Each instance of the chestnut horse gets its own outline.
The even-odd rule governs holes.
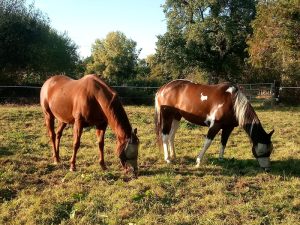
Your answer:
[[[164,159],[169,163],[176,158],[174,146],[174,139],[176,131],[179,125],[179,122],[182,117],[192,123],[203,126],[208,126],[209,128],[204,145],[197,158],[197,166],[199,166],[204,154],[211,144],[217,133],[222,129],[219,158],[222,159],[228,138],[234,128],[239,125],[243,128],[249,136],[253,144],[252,152],[254,156],[258,161],[261,167],[267,169],[270,167],[270,160],[269,158],[273,148],[271,141],[271,136],[274,130],[267,134],[263,128],[257,115],[244,94],[235,86],[229,83],[225,83],[214,85],[205,85],[197,84],[187,80],[175,80],[164,85],[157,91],[155,101],[155,107],[156,129],[158,138],[163,145],[164,153]]]
[[[104,158],[104,135],[108,124],[117,136],[117,143],[116,152],[120,159],[122,165],[124,169],[130,169],[129,166],[133,168],[134,173],[137,174],[137,162],[139,141],[136,134],[136,129],[133,131],[125,111],[115,91],[114,91],[96,75],[87,75],[78,80],[74,80],[68,77],[62,75],[58,75],[50,78],[45,82],[41,89],[40,98],[40,103],[45,117],[45,121],[52,145],[53,151],[54,164],[60,162],[59,151],[59,145],[63,130],[67,124],[74,124],[73,129],[73,154],[70,163],[71,163],[70,170],[73,171],[76,169],[76,155],[80,145],[80,138],[84,127],[89,126],[95,126],[98,140],[99,154],[99,162],[102,169],[106,169]],[[58,125],[57,132],[54,131],[54,123],[55,117],[58,121]]]

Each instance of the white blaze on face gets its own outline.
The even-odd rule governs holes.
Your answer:
[[[207,125],[210,124],[209,128],[210,126],[210,128],[214,125],[215,117],[216,119],[216,114],[218,110],[218,109],[222,107],[224,103],[220,104],[218,104],[217,107],[213,107],[215,108],[211,111],[209,115],[208,114],[205,121],[204,121]]]
[[[257,158],[257,159],[259,163],[260,167],[265,168],[269,168],[270,166],[270,158],[268,157],[260,157],[262,158]]]
[[[268,149],[267,150],[267,146],[266,144],[258,143],[256,148],[255,149],[256,153],[258,157],[267,153]]]
[[[270,166],[270,158],[268,157],[259,157],[260,156],[261,156],[267,153],[268,151],[268,146],[266,144],[258,143],[258,144],[255,149],[257,156],[258,156],[257,160],[258,160],[260,167],[265,168],[269,168]]]
[[[200,96],[201,101],[206,101],[208,98],[208,96],[206,96],[201,93],[201,98]]]

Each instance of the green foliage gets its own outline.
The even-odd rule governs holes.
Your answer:
[[[204,73],[210,82],[215,82],[219,80],[228,80],[235,81],[239,79],[244,66],[244,59],[248,56],[245,51],[246,45],[246,38],[251,32],[250,22],[255,17],[255,0],[242,1],[238,0],[231,1],[217,1],[201,0],[183,1],[167,0],[164,6],[164,11],[166,15],[168,26],[168,31],[163,35],[158,37],[156,59],[156,65],[162,67],[161,71],[163,76],[167,77],[167,79],[182,78],[194,73]]]
[[[79,57],[77,53],[77,47],[66,33],[60,34],[50,27],[48,18],[41,12],[35,9],[33,5],[26,7],[25,0],[4,0],[0,2],[0,83],[42,83],[49,74],[58,73],[66,73],[74,76],[77,68],[77,64],[79,61]]]
[[[167,224],[282,224],[291,225],[299,223],[300,203],[300,169],[300,127],[294,125],[300,123],[300,107],[288,108],[256,109],[257,114],[267,131],[275,129],[273,137],[274,151],[271,156],[272,168],[269,173],[263,172],[259,167],[251,152],[251,145],[242,129],[236,128],[230,137],[226,148],[224,161],[218,161],[218,155],[220,136],[218,135],[205,155],[205,160],[200,168],[195,168],[195,159],[203,143],[207,128],[199,127],[182,122],[175,138],[175,145],[177,156],[176,162],[170,166],[163,161],[163,152],[157,148],[153,121],[154,107],[140,107],[130,106],[124,107],[133,126],[137,127],[141,145],[139,153],[139,178],[131,180],[121,171],[119,159],[114,155],[115,139],[110,128],[105,134],[105,159],[108,166],[108,171],[102,171],[98,163],[98,152],[94,128],[84,130],[77,156],[77,172],[69,172],[69,160],[72,154],[72,126],[66,127],[61,142],[61,164],[54,166],[51,157],[50,145],[40,106],[12,106],[0,105],[0,224]]]
[[[136,75],[136,70],[135,72],[139,52],[136,49],[136,42],[132,40],[127,38],[124,33],[120,32],[111,32],[107,34],[106,38],[101,40],[99,39],[96,40],[92,47],[92,62],[87,65],[87,69],[86,73],[95,73],[100,75],[111,83],[119,83],[126,80],[134,78]]]
[[[249,48],[248,50],[250,55],[250,62],[254,67],[259,68],[263,71],[269,71],[269,74],[273,74],[273,76],[284,83],[290,84],[288,83],[300,85],[300,8],[300,4],[299,0],[275,0],[273,1],[260,1],[257,7],[257,16],[252,25],[254,33],[248,42]],[[262,76],[263,72],[258,75]]]

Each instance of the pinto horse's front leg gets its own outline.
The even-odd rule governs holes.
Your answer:
[[[220,130],[220,126],[219,126],[215,124],[215,125],[209,128],[207,136],[205,140],[205,141],[204,145],[197,158],[196,163],[196,167],[200,167],[200,164],[202,160],[205,153],[210,146],[214,138],[219,131]]]
[[[105,164],[104,157],[104,138],[105,132],[107,125],[106,123],[105,127],[101,128],[97,127],[96,130],[96,134],[98,143],[99,151],[99,163],[102,169],[104,170],[108,169],[107,168]]]
[[[76,169],[76,158],[77,152],[80,146],[80,140],[83,128],[82,124],[80,120],[75,120],[74,126],[73,129],[73,153],[72,157],[70,161],[70,171],[75,171]]]

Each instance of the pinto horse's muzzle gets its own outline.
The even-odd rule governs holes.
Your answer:
[[[269,171],[271,166],[270,158],[271,152],[272,154],[273,147],[272,143],[268,144],[264,144],[258,143],[258,144],[253,146],[252,150],[253,154],[258,161],[261,168],[265,169],[265,171]]]

